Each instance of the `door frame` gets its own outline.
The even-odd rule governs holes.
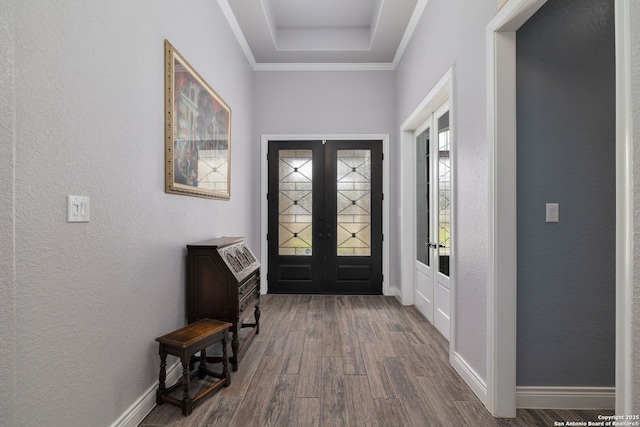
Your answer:
[[[415,225],[415,208],[416,202],[415,191],[415,148],[414,133],[444,101],[448,101],[450,118],[451,140],[450,158],[452,171],[451,180],[451,228],[452,240],[451,259],[455,260],[457,243],[457,222],[456,207],[457,187],[456,172],[457,168],[456,155],[456,132],[455,125],[456,121],[453,88],[454,84],[453,79],[454,69],[452,66],[444,75],[416,108],[401,125],[401,216],[400,233],[401,237],[400,254],[400,263],[402,291],[399,295],[402,305],[413,305],[415,288],[415,250],[416,246]],[[456,340],[456,311],[457,289],[456,282],[457,272],[456,261],[450,264],[450,326],[449,349],[449,361],[453,366],[456,352],[455,344]]]
[[[489,149],[489,267],[487,297],[487,355],[486,406],[495,417],[516,417],[516,297],[517,293],[516,266],[516,178],[515,155],[516,145],[515,32],[548,0],[510,0],[489,23],[486,30],[487,50],[487,137]],[[616,76],[616,414],[632,414],[632,309],[633,263],[632,149],[630,37],[630,0],[615,0]]]
[[[261,164],[260,217],[260,238],[261,252],[260,257],[261,265],[268,266],[268,245],[267,241],[268,221],[268,203],[267,199],[268,187],[268,160],[267,155],[269,141],[297,141],[330,140],[381,140],[383,155],[388,157],[383,159],[383,189],[382,224],[383,228],[382,265],[383,282],[382,287],[383,295],[390,295],[390,288],[388,280],[389,274],[389,201],[390,197],[389,188],[390,179],[389,174],[389,134],[261,134]],[[261,268],[261,293],[265,295],[268,291],[267,268]]]
[[[413,137],[411,143],[414,156],[414,161],[412,165],[414,208],[412,212],[413,228],[413,260],[414,264],[412,290],[413,304],[418,307],[417,287],[417,270],[422,269],[417,266],[417,241],[416,234],[418,219],[415,214],[416,208],[416,186],[417,188],[415,154],[418,135],[425,131],[430,129],[429,140],[429,180],[432,186],[429,190],[429,202],[430,210],[429,227],[432,232],[430,236],[430,241],[440,244],[439,231],[439,217],[440,213],[439,194],[439,134],[438,119],[448,112],[450,119],[449,128],[452,135],[453,131],[451,123],[451,103],[448,97],[438,104],[439,96],[433,103],[429,103],[427,109],[434,107],[421,123],[412,130]],[[430,297],[430,313],[425,313],[422,309],[417,308],[437,330],[450,342],[451,332],[451,317],[452,313],[451,294],[451,272],[445,277],[448,284],[449,298],[449,309],[444,315],[449,317],[447,331],[443,331],[436,323],[439,309],[437,302],[441,302],[437,296],[440,280],[444,275],[439,271],[440,255],[430,247],[429,251],[430,263],[426,268],[429,272],[431,284],[431,294],[425,297]],[[450,212],[451,218],[450,227],[451,239],[455,239],[453,219],[454,205],[453,176],[453,158],[451,154],[455,149],[450,143],[451,191]],[[454,245],[450,243],[450,259],[453,259]]]

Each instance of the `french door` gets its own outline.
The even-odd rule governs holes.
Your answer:
[[[359,141],[347,140],[319,141],[268,141],[268,289],[272,293],[382,294],[382,141]]]
[[[415,175],[416,189],[416,231],[414,301],[419,311],[448,339],[450,335],[450,270],[452,237],[451,232],[451,173],[449,116],[448,105],[446,104],[435,111],[414,134],[416,161]]]

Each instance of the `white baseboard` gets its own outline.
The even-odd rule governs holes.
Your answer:
[[[591,409],[614,410],[616,398],[615,387],[585,387],[520,386],[516,388],[516,407],[531,409]],[[485,406],[487,405],[487,385],[459,354],[455,353],[451,363],[453,367]]]
[[[402,291],[396,286],[390,285],[388,291],[390,296],[395,296],[401,303],[402,301]]]
[[[487,386],[485,382],[471,367],[458,353],[454,353],[454,356],[452,360],[452,366],[483,404],[487,407]]]
[[[561,387],[527,386],[518,386],[516,389],[516,408],[543,409],[615,409],[615,387]]]
[[[156,405],[156,392],[158,388],[158,383],[155,383],[110,427],[137,427]],[[177,362],[167,369],[166,382],[169,386],[173,384],[182,376],[182,367],[181,363]]]

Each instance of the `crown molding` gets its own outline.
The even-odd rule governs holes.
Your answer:
[[[389,63],[260,63],[256,62],[255,57],[233,12],[229,4],[229,0],[217,0],[217,1],[235,36],[249,64],[254,71],[394,71],[397,67],[408,45],[429,0],[418,0],[406,29],[395,54],[393,61]]]
[[[397,67],[392,63],[256,63],[252,66],[254,71],[393,71]]]

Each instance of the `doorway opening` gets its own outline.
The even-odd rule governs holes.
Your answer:
[[[318,140],[314,141],[269,141],[268,162],[268,274],[269,292],[275,293],[382,294],[382,141]]]
[[[388,239],[383,238],[388,232],[388,200],[384,197],[389,185],[388,162],[383,161],[383,153],[388,150],[389,135],[262,135],[262,142],[262,184],[261,223],[264,237],[261,248],[261,262],[265,267],[262,272],[263,293],[390,294],[389,286],[386,280],[388,269]]]
[[[489,179],[490,196],[489,205],[489,251],[491,262],[489,272],[488,298],[487,381],[483,399],[491,413],[497,417],[514,417],[516,413],[516,336],[515,332],[516,270],[516,169],[514,165],[516,143],[515,110],[516,47],[515,33],[547,0],[518,0],[507,2],[487,27],[487,61],[488,139],[490,148]],[[632,143],[630,97],[630,0],[615,0],[616,28],[616,262],[616,413],[631,413],[631,353],[630,348],[631,334],[632,250],[632,202],[632,163],[630,154]]]
[[[436,328],[448,340],[450,336],[450,317],[451,298],[450,273],[452,240],[451,225],[451,172],[449,110],[447,101],[432,113],[427,119],[414,133],[416,159],[415,174],[416,201],[415,218],[416,245],[415,250],[414,297],[416,307]]]
[[[453,68],[450,68],[401,126],[401,181],[401,224],[402,254],[401,259],[402,301],[403,305],[415,305],[449,342],[449,361],[458,369],[455,363],[455,306],[456,250],[455,183],[455,109],[452,104],[453,94]]]

